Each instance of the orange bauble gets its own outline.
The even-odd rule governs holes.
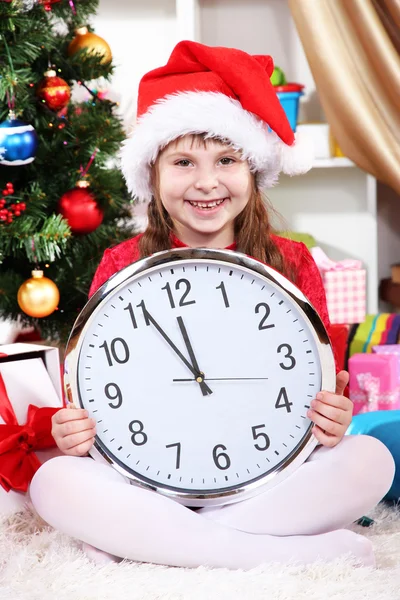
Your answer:
[[[44,73],[44,79],[40,82],[36,92],[38,97],[44,101],[44,102],[51,110],[58,111],[67,106],[69,102],[71,94],[70,88],[66,81],[56,75],[55,70],[49,70]]]
[[[25,281],[19,288],[17,298],[20,309],[29,316],[36,318],[42,318],[48,316],[54,312],[58,305],[60,297],[59,291],[55,283],[48,278],[43,276],[43,271],[39,270],[33,270],[31,278]]]
[[[111,62],[112,58],[111,50],[107,42],[99,36],[93,33],[88,31],[87,27],[81,27],[75,30],[76,37],[71,41],[68,47],[68,55],[70,56],[79,50],[86,48],[91,54],[103,54],[101,61],[103,64]]]
[[[95,198],[92,193],[87,189],[89,185],[87,181],[78,181],[77,186],[63,194],[59,202],[58,207],[59,212],[68,222],[71,229],[74,234],[88,234],[94,231],[102,223],[104,214],[103,210],[99,207]]]

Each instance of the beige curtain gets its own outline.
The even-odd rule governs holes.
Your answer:
[[[328,121],[342,151],[360,167],[388,185],[400,195],[400,0],[289,0],[289,5],[317,86],[319,96]]]

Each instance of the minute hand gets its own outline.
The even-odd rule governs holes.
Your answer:
[[[170,346],[196,378],[200,376],[200,372],[195,369],[192,365],[180,351],[177,347],[152,316],[148,311],[147,308],[144,308],[145,314],[147,318]]]
[[[204,381],[205,378],[203,373],[201,372],[195,356],[194,351],[192,346],[185,326],[182,317],[178,315],[177,319],[179,327],[191,360],[194,368],[196,369],[200,376],[197,380],[200,386],[203,395],[211,394],[213,392],[209,387]]]

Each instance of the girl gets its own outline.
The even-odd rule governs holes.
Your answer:
[[[321,391],[312,402],[308,417],[315,423],[313,431],[320,444],[305,464],[275,488],[236,504],[194,511],[156,493],[131,485],[113,468],[86,457],[96,434],[95,422],[82,409],[62,409],[53,418],[53,436],[64,455],[46,462],[37,472],[31,484],[31,499],[39,514],[53,526],[82,541],[92,556],[98,548],[97,558],[110,556],[183,567],[209,566],[248,569],[269,561],[291,561],[308,563],[317,559],[330,560],[349,552],[363,565],[374,565],[372,546],[367,539],[344,528],[373,507],[389,491],[395,468],[389,451],[377,440],[366,436],[343,437],[351,420],[352,404],[343,394],[349,375],[343,370],[337,374],[336,393]],[[137,200],[150,200],[146,232],[105,252],[92,284],[90,294],[117,271],[141,257],[176,246],[227,248],[249,254],[291,278],[315,306],[329,331],[329,322],[322,283],[316,266],[304,245],[274,236],[260,191],[273,185],[280,170],[293,175],[309,168],[306,149],[295,138],[270,82],[273,64],[269,57],[253,57],[241,51],[224,48],[211,48],[192,42],[179,42],[166,66],[146,74],[140,83],[137,128],[122,150],[122,167],[130,189]]]

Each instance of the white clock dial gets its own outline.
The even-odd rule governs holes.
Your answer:
[[[92,313],[81,334],[75,374],[80,405],[88,409],[97,424],[96,446],[118,468],[132,478],[159,490],[186,498],[188,504],[202,504],[197,497],[233,497],[246,486],[255,487],[271,478],[295,457],[310,437],[311,423],[306,415],[311,401],[322,386],[321,342],[302,308],[280,285],[248,267],[219,260],[188,258],[150,267],[130,277],[105,296]]]

